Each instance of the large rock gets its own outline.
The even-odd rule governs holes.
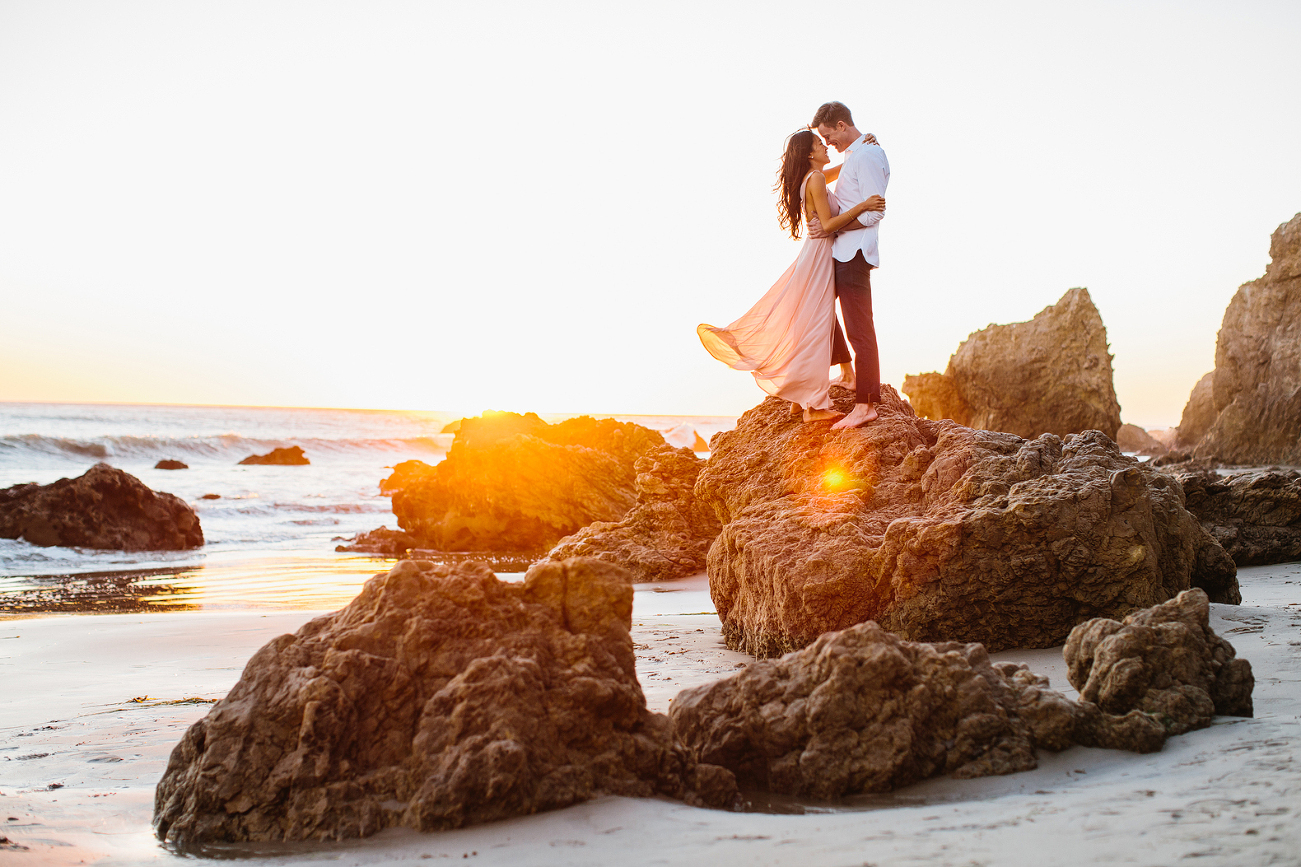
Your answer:
[[[1146,752],[1160,749],[1167,736],[1207,725],[1214,713],[1251,716],[1252,679],[1249,663],[1234,658],[1233,648],[1208,628],[1206,594],[1197,589],[1120,622],[1096,619],[1073,630],[1065,654],[1083,701],[1075,702],[1047,688],[1047,680],[1016,664],[992,665],[981,644],[907,642],[869,622],[820,637],[812,646],[775,660],[756,663],[728,678],[678,693],[669,710],[676,735],[698,761],[729,768],[741,784],[785,794],[824,798],[891,790],[941,773],[964,779],[1036,768],[1036,747],[1060,751],[1073,743]]]
[[[639,581],[667,580],[705,572],[708,551],[720,528],[713,511],[696,503],[693,487],[704,464],[689,448],[673,448],[665,446],[637,460],[636,466],[637,506],[619,523],[597,522],[562,540],[548,555],[549,559],[562,560],[574,557],[590,557],[615,563],[625,568]]]
[[[1137,710],[1158,720],[1170,735],[1208,726],[1215,714],[1252,717],[1254,679],[1249,661],[1237,658],[1232,644],[1215,634],[1209,625],[1209,600],[1204,592],[1194,588],[1159,606],[1133,614],[1121,622],[1105,619],[1093,620],[1073,630],[1063,650],[1070,682],[1079,692],[1081,700],[1096,704],[1105,713],[1122,714]]]
[[[379,489],[381,494],[389,496],[402,489],[418,483],[431,476],[435,467],[416,459],[412,459],[400,462],[392,467],[392,474],[379,482]]]
[[[1116,435],[1115,440],[1119,448],[1124,452],[1153,456],[1164,455],[1168,450],[1162,443],[1153,437],[1144,429],[1132,424],[1122,424]]]
[[[198,515],[187,503],[172,494],[153,491],[129,473],[100,462],[76,479],[64,478],[49,485],[25,484],[0,490],[0,538],[22,539],[34,545],[76,547],[132,551],[181,550],[203,546],[204,539]]]
[[[1003,431],[1030,439],[1047,432],[1061,436],[1096,429],[1114,438],[1121,423],[1105,328],[1086,288],[1075,288],[1027,322],[990,326],[969,336],[952,356],[944,374],[934,373],[906,376],[903,387],[917,413],[930,419],[949,419],[977,429]]]
[[[1272,260],[1264,276],[1240,287],[1226,309],[1217,340],[1213,390],[1215,419],[1209,430],[1197,441],[1195,455],[1238,465],[1280,464],[1301,465],[1301,213],[1290,221],[1277,229],[1272,236],[1270,251]]]
[[[495,413],[490,416],[463,419],[445,460],[429,471],[408,467],[386,480],[399,526],[418,540],[421,547],[449,551],[527,552],[542,555],[563,538],[596,521],[618,522],[637,504],[634,465],[641,456],[665,444],[660,434],[635,424],[581,417],[550,425],[534,414]]]
[[[306,457],[303,448],[296,446],[278,447],[263,455],[251,455],[241,460],[238,465],[288,465],[293,466],[310,464],[310,460]]]
[[[1183,487],[1187,509],[1195,515],[1212,537],[1223,546],[1238,566],[1261,565],[1301,560],[1301,472],[1266,470],[1241,473],[1225,476],[1210,471],[1174,473]]]
[[[1182,449],[1191,450],[1201,440],[1214,424],[1216,416],[1213,393],[1214,371],[1203,376],[1194,386],[1182,412],[1180,424],[1176,429],[1178,446]]]
[[[697,765],[672,741],[667,717],[649,712],[636,677],[630,629],[632,588],[616,566],[588,561],[538,564],[521,584],[501,583],[480,563],[450,567],[406,560],[368,582],[354,602],[266,645],[251,658],[235,688],[184,734],[156,791],[154,826],[159,838],[182,847],[211,842],[339,839],[368,835],[394,825],[433,831],[564,807],[604,793],[629,796],[663,794],[700,804],[727,805],[736,793],[733,777],[721,768]]]
[[[696,485],[696,498],[714,510],[723,528],[707,555],[710,587],[729,647],[768,657],[806,646],[823,633],[870,620],[908,639],[978,641],[993,649],[1054,646],[1063,642],[1073,626],[1094,616],[1118,617],[1165,600],[1192,585],[1204,586],[1216,601],[1238,602],[1235,566],[1186,508],[1176,480],[1121,454],[1113,441],[1095,430],[1063,439],[1049,433],[1030,441],[1008,434],[973,430],[948,421],[919,420],[891,388],[885,387],[879,420],[860,429],[837,432],[790,417],[786,403],[773,397],[743,415],[735,429],[713,437],[713,452]],[[834,387],[836,405],[848,410],[852,395]]]
[[[341,539],[345,543],[336,546],[336,552],[348,552],[397,557],[401,557],[418,545],[417,541],[407,533],[382,526],[372,530],[359,533],[351,539]]]

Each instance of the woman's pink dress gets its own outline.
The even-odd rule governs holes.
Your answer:
[[[820,409],[833,408],[828,394],[835,315],[834,270],[832,256],[832,237],[823,235],[817,216],[807,220],[807,237],[796,260],[752,308],[724,329],[701,323],[696,330],[709,354],[735,369],[750,371],[762,390],[805,407]],[[810,173],[801,184],[800,197],[802,209]],[[838,211],[833,197],[829,197],[834,214]]]

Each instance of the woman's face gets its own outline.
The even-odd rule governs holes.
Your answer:
[[[810,157],[810,163],[815,166],[820,166],[829,162],[828,150],[824,142],[815,136]]]

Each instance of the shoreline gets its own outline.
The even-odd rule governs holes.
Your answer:
[[[563,810],[436,834],[394,829],[367,839],[332,845],[243,846],[211,851],[255,865],[331,862],[362,865],[431,858],[472,858],[482,864],[722,863],[849,864],[1166,864],[1195,854],[1210,864],[1292,863],[1301,839],[1301,605],[1301,563],[1242,568],[1243,606],[1212,605],[1212,626],[1254,665],[1256,718],[1219,717],[1210,728],[1172,738],[1162,752],[1142,756],[1077,746],[1057,754],[1041,751],[1037,771],[975,780],[934,779],[885,795],[861,796],[830,804],[771,797],[748,812],[701,810],[667,800],[603,798]],[[265,642],[325,612],[250,610],[84,616],[56,615],[0,622],[0,675],[7,688],[0,714],[0,819],[10,840],[28,850],[0,850],[0,863],[130,865],[169,863],[179,857],[160,847],[150,833],[153,789],[185,728],[209,711],[207,702],[228,692],[249,656]],[[694,612],[708,584],[700,577],[639,587],[632,629],[640,681],[651,709],[663,712],[677,690],[724,676],[751,659],[723,647],[717,615]],[[1024,662],[1069,695],[1060,648],[993,654],[993,659]]]

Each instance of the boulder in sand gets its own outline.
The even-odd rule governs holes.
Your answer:
[[[1076,628],[1065,650],[1073,681],[1082,691],[1079,703],[1047,688],[1047,680],[1014,663],[991,664],[981,644],[907,642],[869,622],[820,637],[813,645],[773,661],[759,662],[726,679],[678,693],[670,708],[675,734],[698,761],[731,769],[740,784],[780,793],[819,798],[888,791],[940,774],[964,778],[1011,773],[1037,767],[1036,748],[1061,750],[1075,743],[1141,752],[1159,751],[1167,736],[1207,725],[1214,713],[1251,716],[1251,665],[1235,658],[1233,648],[1209,629],[1206,594],[1196,589],[1120,623],[1098,619]]]
[[[1271,262],[1264,276],[1240,287],[1227,307],[1217,339],[1212,392],[1215,417],[1208,430],[1196,442],[1194,455],[1239,465],[1283,464],[1301,466],[1301,213],[1275,230],[1270,245]]]
[[[297,446],[274,448],[271,452],[261,455],[251,455],[240,461],[238,465],[309,465],[311,461],[305,456],[303,448]]]
[[[500,583],[482,563],[450,567],[406,560],[368,582],[352,604],[271,642],[252,657],[236,687],[183,735],[156,790],[154,825],[158,837],[182,848],[210,842],[328,840],[364,836],[398,825],[429,832],[564,807],[603,793],[630,796],[661,794],[699,804],[728,805],[737,793],[732,775],[719,767],[697,764],[672,740],[668,718],[648,711],[636,675],[630,628],[633,589],[616,566],[588,561],[537,564],[522,583]]]
[[[1097,616],[1116,618],[1171,598],[1191,585],[1205,587],[1215,601],[1239,602],[1235,564],[1186,509],[1176,480],[1121,454],[1114,442],[1096,430],[1062,439],[1049,433],[1032,440],[918,417],[887,385],[878,421],[857,430],[832,432],[827,424],[803,424],[789,415],[786,403],[773,397],[743,415],[735,429],[714,436],[712,456],[696,483],[696,499],[713,509],[723,529],[707,555],[710,587],[729,647],[766,658],[805,646],[822,634],[869,620],[910,640],[981,642],[992,650],[1061,645],[1074,625]],[[854,398],[842,388],[832,388],[837,407],[847,411]]]
[[[1226,550],[1238,566],[1261,565],[1301,560],[1301,474],[1294,470],[1263,470],[1225,475],[1210,471],[1174,472],[1183,487],[1187,508],[1196,516],[1203,526]]]
[[[714,513],[695,502],[694,486],[704,462],[689,449],[664,446],[638,459],[635,465],[637,505],[620,523],[597,522],[562,540],[547,556],[554,561],[575,557],[589,557],[615,563],[627,569],[637,581],[667,580],[705,572],[708,549],[720,530]]]
[[[1120,424],[1120,408],[1116,398],[1105,326],[1086,289],[1075,288],[1027,322],[990,326],[969,336],[952,356],[945,372],[906,376],[903,387],[918,415],[933,419],[949,419],[976,429],[1002,431],[1031,439],[1042,433],[1069,434],[1098,429],[1114,439]]]
[[[25,484],[0,490],[0,538],[21,539],[38,546],[66,546],[132,551],[183,550],[203,546],[204,539],[198,516],[192,507],[172,494],[153,491],[129,473],[100,462],[76,479],[62,479],[49,485]]]
[[[1157,720],[1170,735],[1208,726],[1215,714],[1252,717],[1254,679],[1249,661],[1237,658],[1232,644],[1215,634],[1209,625],[1209,600],[1204,592],[1194,588],[1163,604],[1125,617],[1123,622],[1099,618],[1074,628],[1063,650],[1070,682],[1079,692],[1081,701],[1094,703],[1105,713],[1122,714],[1137,710]]]
[[[550,425],[534,414],[495,413],[491,416],[464,419],[445,460],[428,472],[414,468],[393,491],[393,509],[400,527],[417,539],[422,547],[446,551],[482,551],[544,554],[561,539],[596,521],[618,522],[637,504],[634,463],[642,456],[665,445],[661,434],[634,424],[580,417]]]

